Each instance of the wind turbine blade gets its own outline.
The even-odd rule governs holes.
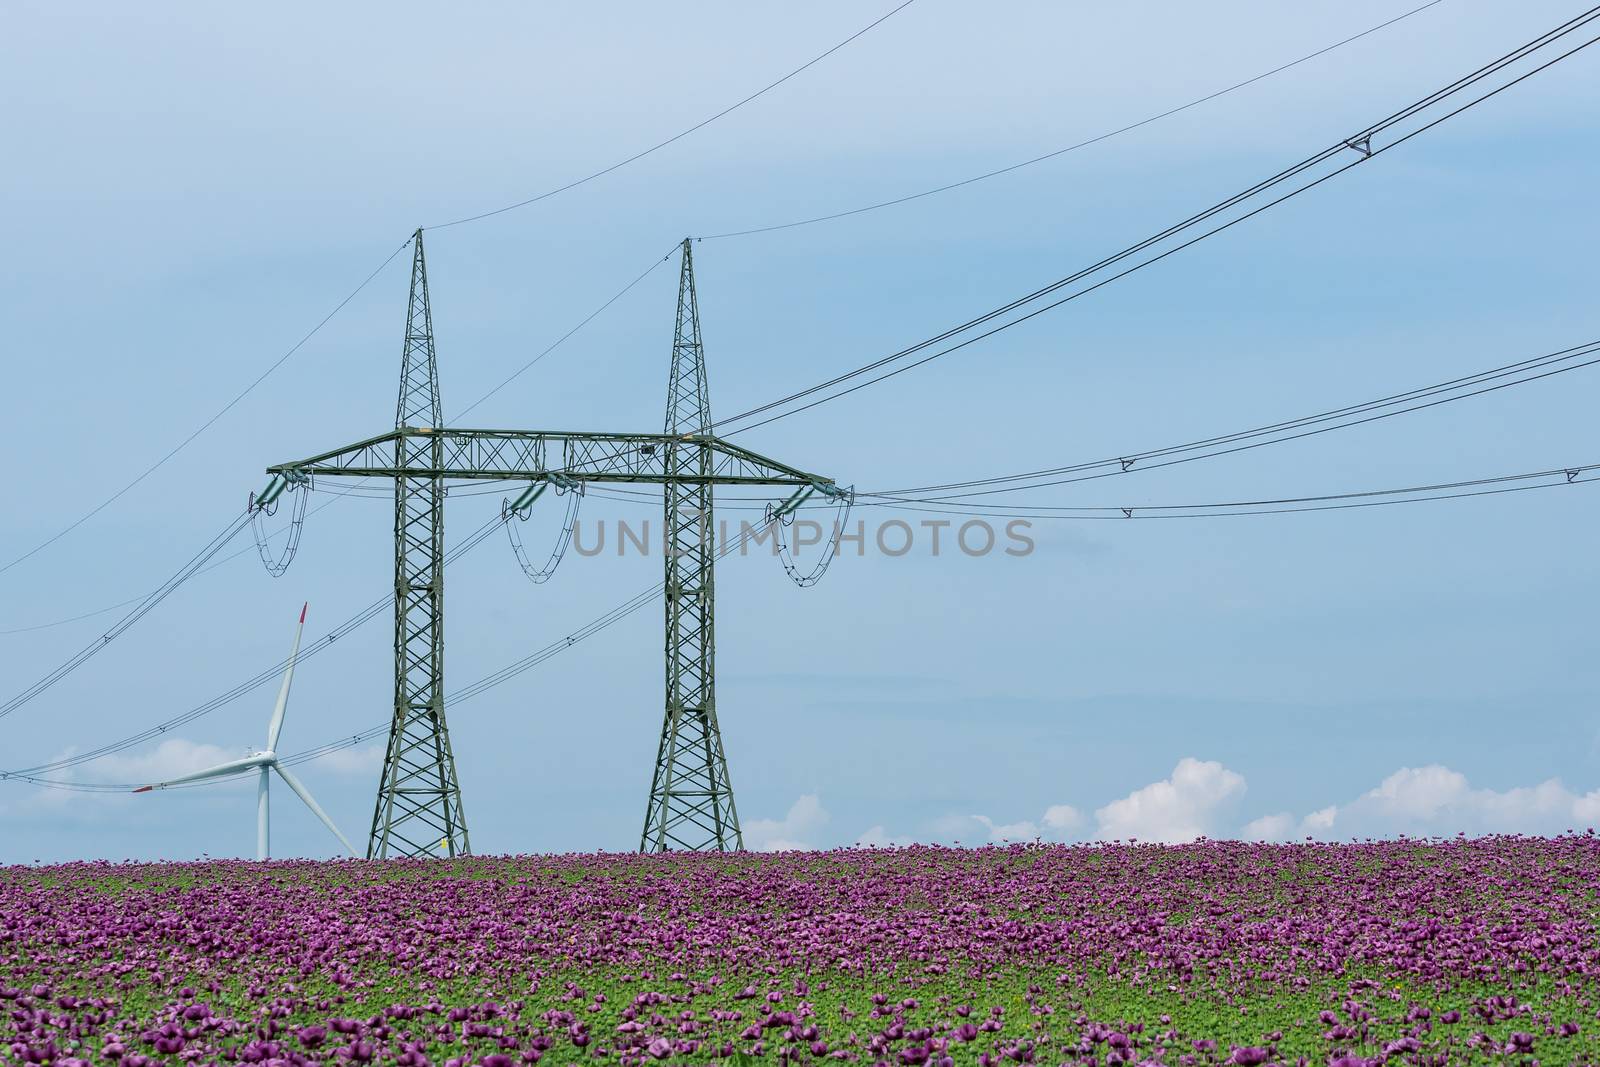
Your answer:
[[[269,726],[266,748],[268,752],[275,751],[282,727],[304,626],[305,619],[309,603],[303,605],[291,653],[282,682],[276,705]]]
[[[318,818],[341,842],[352,857],[359,858],[353,846],[319,805],[306,788],[288,769],[274,760],[270,765]]]
[[[258,754],[214,766],[210,768],[138,788],[134,792],[143,792],[223,777],[264,765],[270,758]]]

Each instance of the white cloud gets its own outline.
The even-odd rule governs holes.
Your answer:
[[[1025,819],[1010,823],[998,824],[985,815],[970,816],[987,831],[987,839],[991,842],[1024,842],[1043,839],[1054,840],[1063,840],[1082,823],[1082,815],[1076,808],[1065,804],[1056,804],[1048,807],[1038,821]]]
[[[1083,821],[1083,816],[1077,809],[1069,805],[1058,804],[1048,807],[1043,816],[1042,822],[1050,837],[1063,838],[1071,831],[1076,829]]]
[[[893,847],[907,845],[914,843],[914,839],[891,836],[883,825],[877,824],[857,835],[854,844],[861,846],[884,847]]]
[[[1146,786],[1095,811],[1099,838],[1178,843],[1213,833],[1218,819],[1246,790],[1245,778],[1220,763],[1185,757],[1177,765],[1169,778]]]
[[[130,786],[154,784],[246,756],[252,750],[247,746],[227,747],[173,737],[146,751],[129,754],[112,754],[82,765],[62,769],[45,776],[57,781],[76,784],[124,783]],[[0,819],[47,811],[60,818],[104,819],[106,805],[131,805],[121,819],[134,815],[155,815],[148,797],[133,797],[130,791],[86,791],[42,786],[26,794],[20,803],[0,808]],[[333,751],[310,765],[317,772],[346,775],[374,774],[383,760],[382,746]],[[255,778],[247,775],[214,782],[196,791],[207,794],[255,790]],[[52,755],[50,763],[73,756],[78,750],[69,748]]]
[[[968,845],[981,844],[988,840],[989,821],[975,816],[950,814],[934,819],[930,826],[931,832],[924,840]]]
[[[0,817],[26,819],[37,822],[41,817],[79,823],[103,823],[108,817],[108,808],[127,808],[115,816],[120,819],[151,814],[148,798],[133,797],[131,786],[152,784],[245,755],[245,749],[232,750],[179,738],[168,738],[155,748],[135,755],[114,754],[87,763],[50,772],[43,776],[56,782],[83,785],[114,782],[128,784],[129,790],[94,791],[40,786],[23,795],[18,803],[0,811]],[[54,753],[48,762],[53,763],[77,755],[77,748],[68,748]],[[217,789],[238,788],[240,782],[219,783]]]
[[[243,757],[250,751],[244,746],[229,748],[177,738],[168,738],[152,750],[130,755],[112,755],[91,764],[98,772],[96,776],[110,780],[154,784]]]
[[[1082,814],[1069,804],[1050,805],[1038,820],[1024,819],[1002,823],[984,814],[948,815],[935,820],[932,825],[934,839],[968,844],[999,843],[1023,843],[1038,840],[1066,840],[1082,821]]]
[[[256,749],[244,745],[227,747],[180,738],[167,738],[154,749],[128,755],[114,754],[85,765],[76,777],[86,781],[115,781],[142,784],[154,784],[244,757]],[[375,772],[381,765],[384,753],[381,745],[330,751],[308,765],[314,773],[363,774]],[[247,776],[215,783],[217,788],[243,784],[254,789],[254,780]]]
[[[156,783],[246,755],[245,748],[233,750],[180,738],[168,738],[152,749],[136,754],[112,754],[90,762],[48,773],[45,777],[60,782],[84,785],[114,782],[133,786]],[[132,792],[116,791],[87,791],[41,786],[28,795],[26,801],[15,809],[19,813],[28,808],[50,810],[64,815],[70,809],[127,802]],[[76,747],[54,753],[49,762],[53,763],[77,755]],[[216,784],[216,788],[226,789],[241,786],[241,779]]]
[[[1283,841],[1289,838],[1294,828],[1295,821],[1292,815],[1286,812],[1263,816],[1252,821],[1244,827],[1242,836],[1247,840],[1258,841]]]
[[[384,746],[375,745],[365,747],[335,750],[320,758],[312,765],[327,772],[342,774],[361,775],[373,773],[379,770],[382,765],[384,754]]]
[[[1221,763],[1188,757],[1179,760],[1170,775],[1095,809],[1092,835],[1084,831],[1085,815],[1067,803],[1048,806],[1038,817],[1002,822],[984,814],[950,814],[925,823],[927,832],[915,837],[893,833],[882,824],[873,825],[844,843],[887,848],[931,840],[973,845],[1071,840],[1082,837],[1176,843],[1235,834],[1246,840],[1287,841],[1308,836],[1318,838],[1508,832],[1551,833],[1600,825],[1600,789],[1579,795],[1554,778],[1532,786],[1498,790],[1473,787],[1464,774],[1440,765],[1402,768],[1350,802],[1325,806],[1301,817],[1282,811],[1259,816],[1241,826],[1232,820],[1235,807],[1248,790],[1244,776]],[[823,846],[830,816],[815,793],[799,797],[782,819],[757,819],[745,825],[746,846],[761,851],[804,850]]]
[[[1385,836],[1399,834],[1426,836],[1504,832],[1551,833],[1584,828],[1600,820],[1600,790],[1576,795],[1555,778],[1533,785],[1500,790],[1473,787],[1464,774],[1436,763],[1421,767],[1403,767],[1354,800],[1342,805],[1331,805],[1308,815],[1301,821],[1302,832],[1321,837]]]
[[[1311,834],[1331,829],[1336,819],[1338,807],[1331,805],[1308,814],[1302,821],[1302,829]]]
[[[1007,824],[997,824],[988,817],[981,815],[972,816],[986,831],[988,840],[995,843],[1008,842],[1012,843],[1033,841],[1041,836],[1038,825],[1029,819]]]
[[[745,823],[742,829],[746,847],[756,851],[775,851],[804,850],[816,847],[814,835],[828,823],[830,817],[816,794],[805,794],[798,798],[782,820],[760,819]]]
[[[1432,819],[1445,809],[1459,804],[1470,795],[1470,788],[1464,775],[1439,765],[1432,765],[1422,768],[1403,768],[1388,777],[1376,788],[1368,792],[1362,799],[1371,809],[1387,818],[1398,820]]]

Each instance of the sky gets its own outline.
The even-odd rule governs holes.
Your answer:
[[[423,225],[446,419],[525,365],[654,263],[645,279],[469,415],[477,427],[656,431],[662,423],[680,240],[839,212],[1000,168],[1192,101],[1408,11],[1414,2],[916,3],[779,87],[657,152],[561,195],[466,225],[441,225],[565,185],[696,124],[843,40],[893,4],[807,4],[338,6],[12,4],[0,40],[5,368],[0,410],[13,437],[0,522],[0,561],[19,557],[95,508],[212,419]],[[1600,658],[1592,654],[1600,493],[1583,487],[1390,507],[1181,521],[1038,520],[1031,554],[845,554],[804,590],[764,553],[724,560],[717,581],[718,710],[747,844],[758,849],[940,841],[1353,837],[1582,829],[1600,820]],[[1581,54],[1304,196],[1021,327],[845,398],[740,436],[739,444],[864,489],[949,482],[1120,455],[1360,402],[1593,340],[1597,51]],[[1229,95],[1033,167],[878,212],[694,246],[713,414],[733,414],[886,354],[1071,272],[1321,149],[1577,13],[1571,3],[1445,0],[1382,31]],[[238,513],[268,465],[338,447],[392,427],[408,283],[404,252],[272,373],[135,487],[0,576],[0,668],[8,697],[102,636],[120,610],[61,623],[153,590]],[[274,579],[249,552],[193,579],[81,668],[0,721],[0,771],[28,767],[116,740],[207,701],[284,657],[304,601],[310,640],[391,589],[391,511],[383,499],[318,494],[292,567]],[[662,714],[661,611],[653,605],[448,712],[473,847],[480,853],[628,850],[637,843]],[[1290,445],[1012,496],[1011,504],[1123,507],[1304,496],[1444,482],[1597,462],[1595,368]],[[134,796],[50,788],[0,780],[0,862],[250,855],[255,790],[244,782]],[[466,684],[561,638],[660,579],[660,556],[570,553],[549,583],[530,584],[498,533],[447,571],[447,689]],[[280,749],[297,752],[385,722],[391,697],[389,620],[383,615],[299,667]],[[270,684],[160,738],[58,775],[75,784],[155,781],[259,748],[273,698]],[[299,774],[349,836],[365,840],[382,753],[368,743],[304,765]],[[333,837],[282,788],[274,794],[274,855],[333,856]],[[451,498],[445,533],[451,543],[499,513],[502,489]],[[522,531],[534,557],[557,536],[562,512],[544,500]],[[593,496],[582,521],[643,520],[651,506]]]

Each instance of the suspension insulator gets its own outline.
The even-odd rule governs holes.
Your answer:
[[[275,516],[281,499],[280,492],[271,494],[271,500],[264,493],[261,499],[253,499],[250,511],[251,523],[259,557],[268,573],[275,578],[283,575],[292,563],[298,549],[311,490],[311,481],[302,474],[298,479],[287,479],[285,483],[287,490],[293,492],[294,496],[286,543],[280,553],[274,557],[269,547],[270,536],[263,530],[262,517]]]
[[[517,528],[519,522],[525,522],[530,515],[533,501],[544,491],[544,483],[535,491],[526,491],[515,501],[504,499],[502,505],[502,519],[514,554],[525,575],[537,585],[549,580],[561,562],[573,538],[581,502],[584,495],[583,483],[569,479],[553,480],[558,495],[568,495],[567,510],[562,529],[548,558],[542,567],[535,567],[530,561]]]
[[[830,492],[837,505],[832,533],[817,563],[809,573],[803,573],[795,562],[784,533],[785,529],[793,524],[798,503],[794,502],[789,506],[775,508],[769,505],[767,511],[768,523],[774,528],[780,559],[787,575],[801,588],[815,585],[826,572],[836,556],[854,499],[854,490],[854,488]]]

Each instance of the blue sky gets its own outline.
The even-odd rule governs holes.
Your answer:
[[[842,558],[816,588],[796,590],[771,558],[734,559],[719,569],[719,708],[741,815],[753,845],[1011,837],[1332,836],[1581,827],[1600,815],[1592,545],[1600,494],[1575,489],[1359,511],[1176,522],[1039,524],[1032,556]],[[492,4],[445,16],[423,5],[335,9],[15,5],[0,47],[4,142],[6,383],[0,405],[13,437],[0,556],[23,553],[128,482],[280,356],[414,229],[518,200],[587,173],[701,120],[851,33],[890,4],[554,10]],[[865,488],[960,480],[1159,446],[1370,399],[1593,339],[1595,69],[1588,52],[1315,192],[1016,331],[746,437],[748,446]],[[774,92],[658,153],[556,199],[427,236],[444,409],[461,409],[557,338],[682,238],[843,210],[1010,164],[1208,93],[1401,13],[1412,3],[982,5],[923,0]],[[1171,119],[1006,177],[845,221],[698,245],[696,259],[714,413],[734,413],[872,359],[1052,280],[1276,171],[1573,15],[1571,4],[1446,1],[1377,35]],[[359,439],[391,426],[407,284],[402,256],[274,375],[136,490],[0,578],[0,630],[17,630],[92,611],[155,587],[239,509],[266,465]],[[274,580],[248,555],[194,580],[83,669],[0,723],[4,768],[26,766],[118,738],[204,701],[283,656],[302,600],[314,635],[385,594],[391,553],[386,504],[350,498],[312,517],[293,569]],[[660,612],[652,607],[450,713],[474,847],[481,852],[624,849],[636,842],[661,713]],[[1347,492],[1596,462],[1593,370],[1287,446],[1018,497],[1034,504],[1135,505]],[[471,415],[475,425],[654,431],[663,408],[676,280],[666,267]],[[88,795],[0,782],[0,860],[232,855],[253,849],[253,791],[239,784],[139,797]],[[658,580],[659,558],[570,558],[548,585],[528,584],[498,536],[450,569],[448,679],[453,689],[550,642]],[[295,751],[383,721],[389,699],[390,635],[382,618],[301,667],[282,747]],[[272,697],[262,689],[150,746],[76,768],[78,782],[143,780],[258,746]],[[307,765],[302,775],[351,837],[366,832],[378,755],[362,748]],[[97,637],[114,614],[0,637],[8,695]],[[280,789],[273,826],[277,854],[331,855],[333,840]],[[448,529],[462,535],[499,510],[494,495],[452,501]],[[640,517],[650,509],[592,500],[584,517]],[[528,526],[531,546],[554,533],[549,509]]]

